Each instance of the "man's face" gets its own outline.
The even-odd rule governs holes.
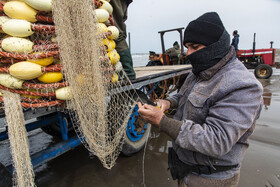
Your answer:
[[[201,44],[197,44],[189,42],[185,44],[185,46],[187,49],[186,55],[188,56],[189,55],[201,49],[207,47],[205,45]]]
[[[154,60],[155,56],[156,55],[149,55],[149,60]]]

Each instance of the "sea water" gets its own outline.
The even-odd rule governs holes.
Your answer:
[[[135,53],[137,54],[132,54],[133,64],[134,67],[137,67],[146,66],[149,61],[149,55],[148,53],[144,54],[146,53]]]

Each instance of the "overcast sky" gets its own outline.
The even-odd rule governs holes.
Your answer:
[[[231,36],[231,40],[233,30],[238,30],[240,36],[239,49],[251,49],[253,44],[253,37],[256,32],[256,48],[270,48],[270,41],[274,41],[273,48],[280,48],[280,0],[134,0],[130,5],[128,11],[127,32],[130,32],[131,40],[132,53],[147,53],[152,50],[152,51],[161,52],[161,47],[159,31],[182,27],[186,27],[188,23],[206,12],[215,11],[220,15],[225,27]],[[179,41],[179,32],[172,32],[164,35],[166,49],[172,46],[175,40]]]

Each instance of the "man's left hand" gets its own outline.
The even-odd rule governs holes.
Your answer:
[[[158,127],[159,127],[160,122],[164,114],[160,109],[151,105],[146,104],[142,105],[139,101],[138,104],[138,108],[139,106],[138,112],[143,119],[147,122]]]

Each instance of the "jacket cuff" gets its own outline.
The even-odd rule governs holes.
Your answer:
[[[170,118],[168,118],[168,117],[164,115],[161,120],[160,122],[160,126],[159,127],[160,131],[164,132],[170,136],[173,140],[177,140],[176,139],[181,129],[181,127],[183,123],[182,121],[177,120]]]
[[[170,108],[173,109],[177,108],[177,102],[174,100],[170,98],[168,98],[164,99],[170,102]]]

